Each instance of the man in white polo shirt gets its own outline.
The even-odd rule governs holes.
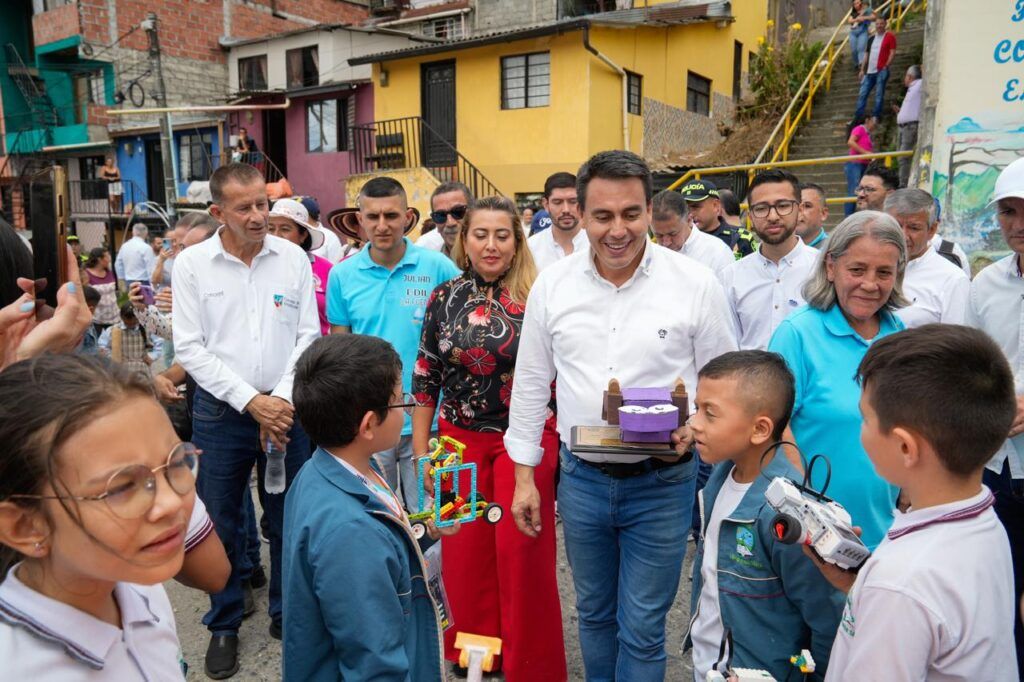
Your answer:
[[[560,172],[552,175],[546,180],[544,188],[543,206],[550,216],[551,228],[535,234],[528,239],[528,244],[539,272],[556,262],[576,252],[588,250],[588,240],[580,221],[580,210],[577,199],[576,177],[570,173]]]
[[[670,190],[664,190],[653,197],[652,206],[653,217],[652,230],[658,244],[694,259],[717,273],[735,261],[732,251],[723,241],[695,228],[689,216],[688,205],[680,193]]]
[[[520,342],[505,445],[516,466],[516,488],[511,511],[518,529],[532,537],[555,529],[540,527],[540,497],[532,473],[544,453],[539,443],[551,393],[551,383],[557,373],[558,431],[562,441],[559,509],[577,597],[581,649],[588,679],[644,681],[665,679],[665,617],[676,594],[690,526],[696,468],[687,437],[677,447],[678,457],[659,459],[622,453],[596,455],[571,452],[567,447],[573,426],[602,424],[602,392],[614,377],[624,387],[671,387],[681,377],[693,395],[698,370],[711,358],[737,347],[721,289],[712,272],[648,241],[653,180],[645,161],[629,151],[607,151],[593,156],[578,173],[578,200],[590,246],[542,271],[530,292]],[[675,293],[670,306],[664,296]]]
[[[285,494],[266,494],[264,479],[269,444],[285,450],[286,488],[311,453],[308,439],[295,419],[291,398],[294,364],[301,353],[320,333],[312,275],[306,252],[290,242],[267,234],[269,206],[265,182],[257,168],[236,162],[218,168],[211,177],[210,188],[214,202],[209,213],[224,223],[213,237],[182,252],[175,265],[174,342],[178,361],[198,384],[193,403],[193,441],[202,452],[197,488],[231,560],[232,572],[225,590],[211,596],[211,608],[203,620],[212,635],[205,662],[207,675],[219,680],[237,672],[238,631],[243,617],[244,599],[240,570],[245,547],[241,509],[254,463],[259,473],[259,494],[266,518],[271,560],[270,600],[271,636],[280,639],[282,616],[281,579],[282,522]]]
[[[931,194],[921,189],[902,189],[888,194],[884,206],[885,212],[897,220],[902,228],[906,239],[908,261],[903,282],[903,293],[911,302],[910,306],[896,310],[895,314],[910,328],[932,323],[964,324],[966,318],[970,281],[961,270],[929,246],[938,228],[935,218],[935,203]]]
[[[720,276],[736,327],[740,348],[744,350],[765,350],[777,326],[792,312],[805,303],[801,289],[810,274],[820,252],[805,244],[796,231],[801,197],[797,178],[786,170],[772,169],[758,174],[750,184],[747,197],[753,228],[761,243],[757,250],[722,271]]]

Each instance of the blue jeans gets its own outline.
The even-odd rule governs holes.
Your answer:
[[[847,188],[847,196],[855,196],[855,192],[860,182],[866,168],[864,164],[856,162],[846,162],[844,165],[844,173],[846,178]],[[844,206],[845,215],[850,217],[855,211],[856,207],[855,203],[846,203]]]
[[[401,483],[401,495],[408,511],[417,511],[418,499],[417,475],[413,460],[412,436],[403,435],[395,448],[379,452],[373,455],[387,483],[397,494]]]
[[[869,37],[866,25],[860,24],[865,27],[860,30],[851,30],[849,34],[849,42],[854,63],[854,68],[859,68],[860,64],[863,60],[867,42]]]
[[[239,531],[243,534],[245,551],[242,556],[242,562],[240,572],[242,580],[246,580],[251,577],[253,570],[261,565],[260,546],[260,541],[257,529],[256,515],[250,489],[247,483],[244,495],[242,509],[242,523]]]
[[[587,681],[594,682],[615,680],[632,682],[663,681],[666,673],[665,620],[677,592],[690,524],[697,466],[694,460],[624,479],[613,479],[581,461],[563,445],[560,454],[559,511],[563,526],[566,550],[576,591],[580,641]]]
[[[866,74],[861,82],[854,119],[855,121],[859,121],[864,115],[868,97],[873,88],[875,91],[875,100],[873,114],[876,118],[881,118],[885,90],[889,75],[889,68],[884,68],[873,74]]]
[[[231,564],[231,574],[224,590],[210,596],[211,608],[202,620],[213,635],[237,635],[241,623],[244,604],[242,583],[247,545],[243,504],[254,462],[259,476],[260,495],[268,521],[268,534],[270,542],[270,560],[269,613],[272,620],[280,619],[282,614],[281,581],[282,532],[285,494],[268,495],[262,488],[266,459],[257,423],[249,414],[240,414],[229,405],[198,387],[194,400],[193,441],[202,452],[196,490],[207,508]],[[309,439],[297,422],[288,434],[289,440],[285,459],[286,479],[289,485],[310,455]]]

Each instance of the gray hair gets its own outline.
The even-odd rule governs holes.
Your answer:
[[[910,76],[915,80],[922,78],[922,73],[921,66],[916,64],[909,66],[906,72]]]
[[[834,285],[827,277],[827,264],[830,258],[834,263],[840,259],[857,239],[868,237],[882,244],[893,244],[898,250],[896,280],[889,298],[882,307],[890,311],[911,305],[902,292],[902,287],[907,261],[907,254],[904,234],[895,218],[883,212],[866,210],[857,212],[845,219],[830,233],[826,248],[818,258],[811,276],[803,286],[802,293],[808,305],[822,311],[827,310],[838,301]]]
[[[148,236],[148,228],[145,224],[141,223],[136,223],[133,225],[132,232],[133,236],[138,237],[144,238]]]
[[[924,190],[913,188],[907,188],[891,192],[886,198],[884,204],[884,210],[892,216],[904,216],[923,212],[927,213],[927,221],[929,227],[935,223],[936,217],[936,208],[933,196]]]

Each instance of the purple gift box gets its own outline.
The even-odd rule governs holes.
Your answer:
[[[623,442],[651,442],[662,443],[670,441],[671,433],[678,427],[679,409],[669,402],[660,400],[650,407],[632,404],[619,408],[618,412],[621,431],[621,438]],[[659,389],[640,389],[649,392],[657,392]],[[670,398],[669,392],[663,392]]]
[[[624,405],[637,405],[645,407],[650,407],[661,404],[672,404],[671,390],[664,388],[628,388],[622,390],[623,402]]]

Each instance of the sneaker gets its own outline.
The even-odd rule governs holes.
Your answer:
[[[277,640],[282,640],[282,620],[278,618],[279,619],[273,619],[269,627],[269,633],[271,637]]]
[[[248,583],[244,583],[243,586],[244,598],[243,613],[242,615],[243,619],[247,618],[254,614],[256,610],[255,597],[252,586]]]
[[[211,637],[205,659],[205,673],[209,678],[217,680],[229,678],[237,673],[239,669],[238,652],[238,635],[215,636]]]
[[[267,586],[268,580],[265,572],[262,566],[258,564],[252,571],[248,581],[249,585],[256,590],[261,589]]]

